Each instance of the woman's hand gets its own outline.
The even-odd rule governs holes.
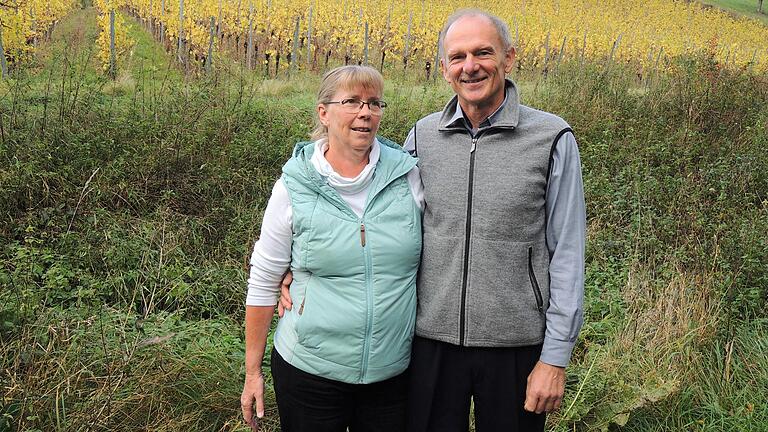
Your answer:
[[[245,423],[249,425],[252,431],[256,432],[259,428],[258,419],[263,418],[264,414],[264,376],[260,371],[256,374],[246,374],[246,377],[243,390],[241,397],[241,409]],[[254,401],[256,408],[256,414],[254,417]]]

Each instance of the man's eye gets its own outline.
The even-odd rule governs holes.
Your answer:
[[[353,98],[349,98],[347,99],[343,99],[341,102],[342,105],[358,105],[360,104],[360,100]]]
[[[381,108],[382,106],[382,101],[376,100],[368,102],[370,105],[377,108]]]

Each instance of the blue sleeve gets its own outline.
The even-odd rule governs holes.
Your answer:
[[[547,186],[546,205],[547,222],[546,235],[550,258],[550,303],[546,315],[546,332],[540,360],[545,363],[562,367],[567,366],[583,322],[583,301],[585,261],[586,215],[579,153],[575,138],[571,132],[564,134],[556,144],[553,154],[549,181]]]

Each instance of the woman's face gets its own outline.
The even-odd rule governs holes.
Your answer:
[[[383,113],[380,109],[378,113],[372,112],[369,105],[365,104],[358,110],[359,104],[347,101],[347,103],[318,104],[317,108],[320,121],[328,128],[328,138],[329,146],[339,146],[357,150],[366,150],[370,148],[377,132]],[[337,102],[354,99],[366,102],[379,101],[383,95],[377,90],[358,87],[350,90],[340,89],[334,95],[332,101]]]

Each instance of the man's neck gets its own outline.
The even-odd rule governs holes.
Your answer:
[[[484,105],[465,104],[459,101],[462,110],[465,116],[470,122],[473,129],[478,129],[483,122],[490,116],[497,111],[504,101],[504,95],[502,94],[500,98],[492,104]]]

